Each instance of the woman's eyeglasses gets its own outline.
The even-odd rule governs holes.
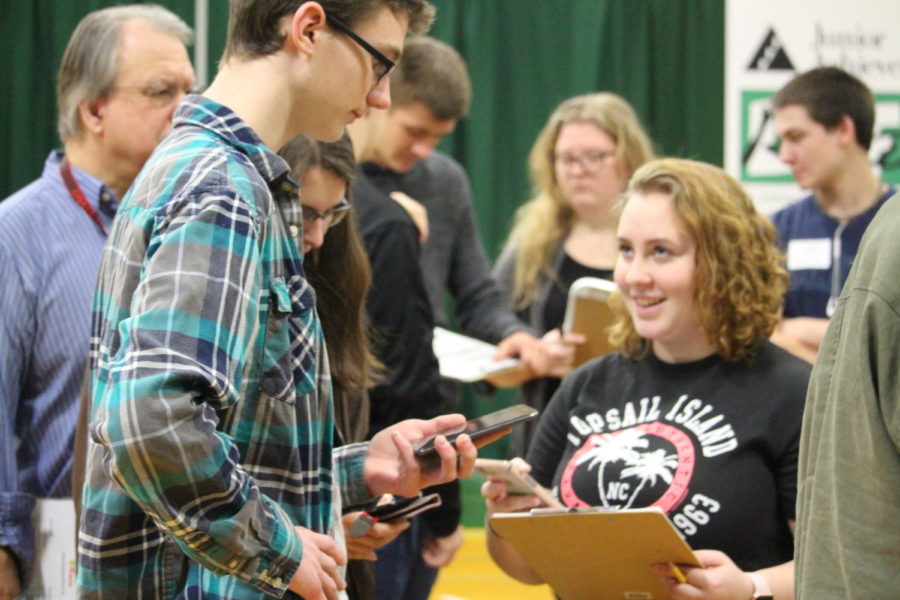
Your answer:
[[[302,213],[302,219],[305,224],[311,224],[320,218],[327,228],[332,228],[343,220],[350,210],[351,206],[346,198],[342,198],[339,203],[322,213],[307,205],[301,205]]]

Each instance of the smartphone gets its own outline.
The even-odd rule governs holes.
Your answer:
[[[506,460],[486,459],[478,458],[475,463],[475,469],[481,473],[487,480],[499,480],[506,481],[508,485],[508,494],[513,495],[536,495],[547,507],[558,508],[565,507],[553,496],[551,492],[539,484],[531,475],[520,468],[515,462]],[[528,464],[521,460],[521,464]]]
[[[538,412],[535,408],[522,404],[517,404],[468,421],[462,427],[437,434],[444,435],[451,444],[460,435],[464,433],[469,435],[471,439],[475,441],[493,432],[509,427],[514,424],[534,419],[538,416]],[[423,458],[437,454],[434,445],[435,435],[414,443],[414,453],[417,458]]]
[[[384,504],[378,505],[371,510],[367,511],[367,514],[379,522],[389,523],[404,518],[408,518],[441,505],[441,497],[436,493],[432,493],[427,495],[407,498],[396,498],[390,502]]]
[[[419,496],[407,498],[396,498],[387,503],[379,505],[368,511],[364,512],[350,526],[350,534],[353,538],[364,536],[377,522],[389,523],[402,519],[406,519],[441,505],[441,497],[436,493],[432,493],[425,496]]]
[[[617,290],[613,282],[593,277],[584,277],[576,280],[569,288],[563,328],[564,333],[573,332],[585,335],[586,341],[575,346],[575,354],[573,366],[578,366],[590,359],[613,352],[615,348],[608,339],[608,330],[617,317],[608,301],[611,294]]]

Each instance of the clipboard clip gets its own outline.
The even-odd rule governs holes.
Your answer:
[[[617,508],[613,507],[567,507],[563,508],[545,507],[540,507],[530,509],[530,514],[539,515],[565,514],[582,513],[597,513],[614,512],[618,510]]]

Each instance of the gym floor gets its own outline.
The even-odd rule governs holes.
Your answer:
[[[429,600],[497,600],[504,599],[527,600],[553,600],[554,597],[548,585],[530,586],[515,581],[500,570],[488,555],[485,543],[485,533],[483,528],[466,527],[463,544],[450,566],[441,570]]]

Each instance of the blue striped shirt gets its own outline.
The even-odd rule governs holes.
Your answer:
[[[0,203],[0,546],[8,546],[17,554],[23,574],[29,571],[34,549],[30,517],[36,497],[70,497],[74,427],[87,353],[90,327],[90,301],[106,236],[79,205],[72,199],[62,180],[58,167],[63,154],[56,150],[47,157],[41,177]],[[72,172],[85,196],[109,229],[117,202],[112,191],[94,177],[72,167]]]
[[[292,530],[297,524],[325,534],[331,521],[333,479],[338,476],[351,503],[368,497],[362,475],[366,444],[348,446],[332,467],[333,422],[327,359],[312,290],[305,277],[298,248],[289,227],[302,225],[279,207],[296,202],[298,187],[287,175],[288,165],[265,146],[255,133],[228,108],[199,96],[188,96],[176,112],[173,132],[159,145],[122,203],[102,260],[93,306],[90,359],[92,407],[86,479],[78,544],[78,585],[81,598],[260,598],[260,592],[281,597],[302,558],[302,543]]]

